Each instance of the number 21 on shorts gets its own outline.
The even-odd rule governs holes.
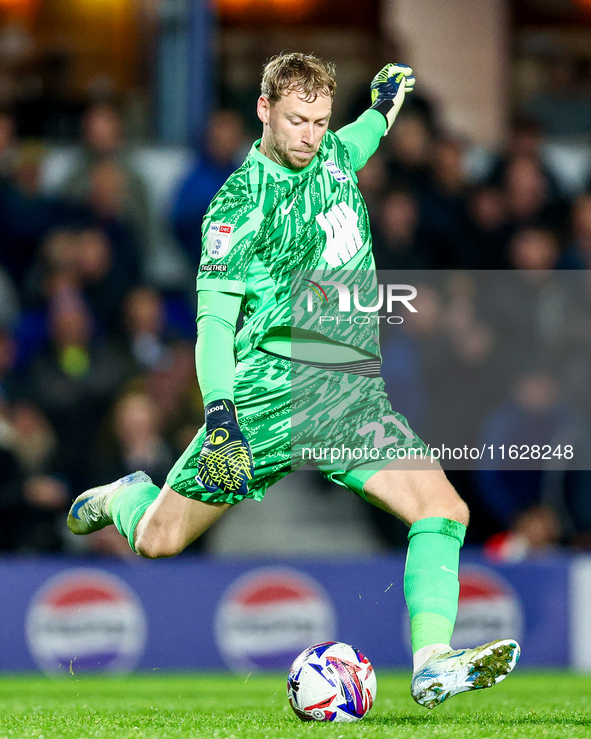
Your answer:
[[[384,424],[377,421],[373,421],[358,429],[357,433],[363,436],[374,432],[373,447],[379,449],[392,444],[400,444],[400,435],[392,435],[386,436],[386,430]],[[393,415],[385,415],[380,420],[385,423],[391,423],[404,435],[405,439],[403,445],[409,444],[416,439],[415,435],[400,419]]]

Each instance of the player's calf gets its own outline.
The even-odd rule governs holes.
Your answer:
[[[217,521],[230,506],[229,504],[213,504],[184,497],[165,484],[157,498],[145,512],[135,527],[134,538],[134,550],[142,556],[151,559],[168,558],[176,556]]]

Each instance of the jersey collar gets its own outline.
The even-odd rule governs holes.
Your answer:
[[[262,139],[258,139],[252,146],[250,152],[251,157],[273,173],[284,176],[297,177],[311,172],[317,168],[319,161],[319,156],[322,152],[323,148],[323,141],[318,152],[310,164],[300,170],[293,170],[278,164],[260,152],[259,147]]]

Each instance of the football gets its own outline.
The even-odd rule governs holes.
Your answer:
[[[305,649],[293,662],[288,675],[287,686],[288,700],[293,710],[302,721],[349,722],[357,721],[365,716],[372,706],[376,696],[377,684],[375,673],[369,660],[360,652],[351,646],[340,642],[324,642]]]

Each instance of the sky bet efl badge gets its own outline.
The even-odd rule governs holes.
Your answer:
[[[212,259],[222,259],[229,251],[231,246],[231,242],[234,226],[222,223],[212,223],[209,230],[207,242],[207,252]]]

